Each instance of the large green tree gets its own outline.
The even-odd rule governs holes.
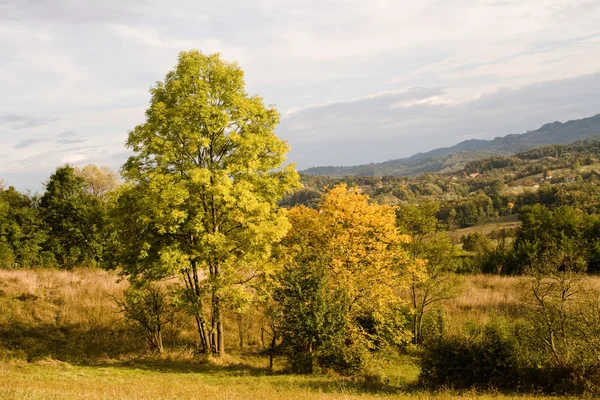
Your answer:
[[[46,190],[40,201],[41,213],[51,232],[45,246],[47,250],[54,254],[56,260],[61,267],[69,269],[81,265],[99,265],[103,254],[104,221],[105,211],[99,199],[88,192],[88,186],[85,180],[75,174],[75,170],[70,164],[58,168],[51,176],[46,184]]]
[[[293,166],[282,166],[288,145],[273,133],[280,116],[274,108],[265,106],[261,98],[246,94],[242,71],[237,64],[223,61],[218,54],[205,55],[198,51],[181,52],[176,67],[151,89],[151,104],[146,113],[146,121],[130,132],[127,145],[134,153],[122,169],[127,182],[116,209],[121,221],[121,247],[117,252],[124,271],[136,279],[154,279],[179,273],[186,285],[184,296],[196,320],[201,346],[204,351],[224,355],[223,309],[243,284],[267,264],[272,244],[284,236],[288,228],[285,212],[277,208],[277,201],[299,182]]]

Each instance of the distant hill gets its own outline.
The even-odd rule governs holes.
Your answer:
[[[512,134],[490,140],[479,140],[475,139],[464,141],[452,147],[440,148],[424,153],[419,153],[408,158],[391,160],[386,162],[344,167],[334,166],[314,167],[299,172],[306,175],[324,175],[336,177],[351,176],[382,176],[386,175],[405,176],[412,176],[428,172],[442,173],[462,170],[469,162],[499,155],[506,156],[529,150],[546,145],[559,144],[569,144],[584,139],[600,135],[600,114],[592,117],[569,121],[564,123],[556,122],[546,124],[537,130],[521,134]]]

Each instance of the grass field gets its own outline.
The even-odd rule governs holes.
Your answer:
[[[129,331],[112,298],[121,294],[127,283],[117,283],[117,274],[110,272],[83,269],[72,271],[0,271],[0,399],[238,399],[259,398],[265,400],[273,399],[434,398],[532,398],[505,396],[498,394],[455,393],[451,392],[427,393],[415,388],[419,369],[416,357],[395,355],[375,361],[367,370],[378,379],[366,377],[353,379],[330,375],[297,376],[286,373],[284,360],[276,360],[275,372],[271,373],[267,370],[268,360],[255,354],[259,344],[249,339],[245,353],[235,348],[237,332],[232,322],[229,341],[232,355],[224,362],[201,360],[192,356],[184,343],[193,341],[193,325],[166,341],[172,346],[165,357],[158,359],[143,354],[144,342]],[[465,277],[463,296],[444,304],[443,308],[447,316],[449,329],[460,329],[467,324],[480,324],[499,314],[519,313],[526,278],[478,275]],[[600,278],[587,278],[590,285],[600,288]]]
[[[451,237],[455,240],[460,240],[461,237],[475,232],[479,232],[485,235],[490,234],[491,232],[503,229],[514,229],[519,227],[521,223],[518,219],[518,215],[513,214],[506,216],[502,216],[492,220],[487,221],[481,224],[466,228],[458,229],[449,233]]]
[[[170,361],[158,362],[145,361],[79,366],[46,360],[33,363],[11,362],[0,365],[0,399],[146,399],[259,399],[264,400],[287,399],[444,399],[531,399],[539,397],[527,396],[508,396],[500,394],[478,394],[474,392],[459,393],[451,392],[429,393],[399,387],[365,384],[326,375],[302,376],[277,373],[270,375],[266,370],[246,364],[223,365],[179,363]],[[416,378],[416,369],[411,372]]]

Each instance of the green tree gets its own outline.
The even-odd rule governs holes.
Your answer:
[[[409,270],[409,290],[413,314],[412,323],[414,344],[421,344],[423,337],[423,319],[426,314],[434,305],[457,296],[460,292],[460,281],[455,273],[458,267],[455,248],[450,238],[445,233],[438,233],[438,221],[436,217],[439,207],[435,202],[424,202],[417,205],[410,205],[400,208],[398,212],[398,223],[402,232],[407,233],[412,239],[404,245],[411,258],[412,266]]]
[[[151,104],[146,113],[146,121],[130,132],[127,145],[135,153],[122,168],[127,183],[115,212],[121,218],[121,247],[117,252],[125,273],[140,277],[153,278],[180,273],[186,284],[186,298],[197,323],[201,347],[206,352],[210,350],[221,356],[225,355],[223,311],[224,302],[236,287],[266,265],[273,244],[285,235],[289,225],[284,211],[278,209],[277,203],[298,181],[298,176],[291,165],[282,167],[288,146],[273,133],[280,116],[273,107],[266,107],[260,97],[248,95],[245,91],[242,71],[237,64],[223,61],[218,54],[205,55],[198,51],[181,52],[176,67],[151,89]],[[207,315],[204,301],[208,296],[211,310]]]
[[[550,250],[557,251],[568,256],[565,260],[565,267],[569,262],[585,263],[588,259],[588,253],[594,247],[587,242],[594,239],[589,235],[593,232],[588,229],[588,220],[591,218],[580,211],[568,206],[561,206],[555,209],[550,209],[538,204],[533,206],[526,206],[521,209],[519,217],[522,223],[517,232],[514,245],[515,255],[519,269],[511,272],[520,273],[535,264],[535,260]]]
[[[87,190],[87,184],[82,178],[75,175],[75,169],[69,165],[57,168],[46,184],[46,190],[40,201],[41,212],[45,222],[51,231],[46,246],[48,251],[53,253],[59,265],[64,268],[72,268],[78,265],[96,265],[101,261],[103,252],[103,240],[104,210],[99,199],[91,195]]]
[[[115,301],[135,330],[140,332],[146,339],[150,350],[161,355],[164,351],[162,334],[164,326],[172,322],[175,309],[171,296],[167,289],[149,281],[141,282],[134,282],[126,289],[122,300],[114,298]]]
[[[5,190],[0,189],[0,265],[4,268],[30,268],[38,266],[47,266],[53,264],[53,258],[51,254],[43,251],[43,246],[48,237],[48,231],[40,214],[38,206],[39,198],[20,193],[13,186]]]

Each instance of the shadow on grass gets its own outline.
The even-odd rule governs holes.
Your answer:
[[[133,354],[143,354],[145,344],[134,338],[125,330],[74,325],[66,326],[57,326],[49,324],[29,326],[16,323],[9,326],[0,327],[0,350],[7,350],[10,356],[32,362],[51,358],[85,368],[106,368],[128,370],[138,370],[156,373],[173,374],[206,374],[225,378],[232,377],[271,377],[267,382],[276,390],[283,390],[287,388],[326,393],[350,393],[393,394],[407,391],[407,386],[397,387],[373,377],[366,376],[356,377],[346,377],[323,375],[296,375],[284,370],[270,371],[267,366],[268,359],[256,358],[234,360],[222,364],[198,358],[173,359],[168,356],[164,359],[145,357],[125,359]]]
[[[59,326],[48,324],[43,324],[31,326],[16,323],[0,328],[0,342],[5,350],[14,357],[26,360],[30,362],[46,358],[50,358],[71,363],[75,363],[87,360],[105,358],[115,358],[125,354],[142,351],[143,347],[137,341],[132,339],[126,329],[121,329],[75,325]]]
[[[278,375],[284,375],[285,373],[279,372],[271,373],[267,367],[258,367],[250,364],[240,363],[225,365],[219,365],[208,361],[157,359],[151,359],[139,358],[139,359],[124,361],[100,362],[82,363],[78,365],[89,367],[111,368],[133,370],[141,370],[150,372],[165,373],[175,373],[179,374],[186,373],[210,374],[228,376],[255,376]]]
[[[120,369],[130,371],[143,371],[155,373],[176,374],[199,374],[217,376],[225,379],[233,377],[269,377],[267,382],[275,390],[293,389],[311,392],[339,394],[343,393],[368,394],[381,394],[389,395],[415,391],[419,389],[408,385],[397,387],[370,377],[346,377],[323,375],[298,375],[285,370],[271,371],[267,368],[242,362],[228,365],[221,365],[206,361],[158,359],[145,359],[141,358],[128,361],[98,362],[78,364],[83,367]]]

